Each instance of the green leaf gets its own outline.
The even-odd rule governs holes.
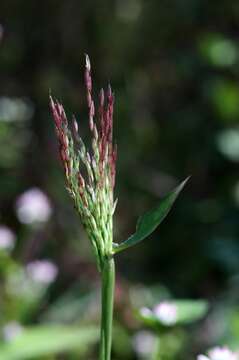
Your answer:
[[[43,356],[47,356],[64,352],[68,352],[72,350],[77,350],[79,354],[85,354],[88,350],[90,346],[95,344],[98,340],[98,331],[95,327],[89,326],[84,328],[64,326],[52,326],[38,326],[25,328],[22,333],[10,342],[2,345],[0,345],[0,360],[17,360],[38,359],[42,359]]]
[[[199,320],[204,317],[208,310],[209,305],[207,301],[201,300],[189,300],[183,299],[181,300],[173,300],[167,301],[167,304],[171,305],[175,308],[176,312],[175,317],[175,322],[169,323],[162,318],[160,318],[154,308],[153,310],[147,309],[147,311],[139,311],[138,316],[145,324],[145,325],[149,326],[153,328],[166,328],[181,325],[181,326],[189,324]]]
[[[209,306],[207,301],[201,300],[177,300],[172,302],[175,304],[177,308],[177,324],[188,324],[195,321],[199,320],[203,317],[204,317],[207,311]]]
[[[189,177],[181,183],[177,188],[172,191],[167,195],[161,201],[157,207],[141,216],[138,220],[136,228],[136,232],[132,235],[125,241],[119,244],[113,244],[113,254],[117,253],[142,241],[154,231],[158,226],[162,222],[169,212],[173,204],[177,198],[179,194],[185,185],[189,178]]]

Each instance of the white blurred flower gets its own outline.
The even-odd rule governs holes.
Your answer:
[[[233,352],[226,347],[216,347],[212,349],[211,349],[208,354],[210,359],[213,360],[234,360],[238,359],[237,354]]]
[[[16,237],[13,231],[7,227],[3,225],[0,225],[0,250],[12,250],[14,246],[16,239]]]
[[[27,265],[26,270],[28,275],[33,281],[47,285],[53,282],[57,276],[58,270],[55,264],[48,260],[37,260],[32,262]]]
[[[23,329],[23,327],[19,323],[15,321],[12,321],[8,323],[3,327],[3,336],[5,340],[6,341],[10,341],[14,339],[22,333]]]
[[[138,355],[142,356],[146,356],[152,353],[152,349],[154,348],[155,344],[155,337],[151,332],[147,331],[139,331],[139,332],[135,334],[132,340],[134,350],[135,350]]]
[[[32,224],[43,223],[47,221],[50,217],[52,212],[52,208],[50,202],[48,198],[40,189],[36,188],[31,188],[33,189],[28,190],[18,197],[16,204],[16,211],[19,221],[25,224]]]
[[[226,346],[224,347],[217,347],[213,348],[208,352],[208,356],[203,355],[199,355],[197,358],[197,360],[238,360],[239,358],[237,353],[233,352],[227,347]]]
[[[172,325],[176,323],[177,319],[177,309],[176,305],[172,304],[168,302],[161,302],[161,303],[155,306],[154,311],[153,311],[156,316],[163,324],[168,325]]]

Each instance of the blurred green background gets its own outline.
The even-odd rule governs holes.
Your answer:
[[[136,219],[189,174],[191,179],[165,222],[142,244],[119,255],[116,260],[118,268],[115,307],[115,333],[113,347],[113,359],[152,359],[154,332],[136,316],[137,306],[149,306],[152,299],[154,304],[163,299],[174,298],[207,299],[211,305],[206,317],[195,324],[170,331],[167,339],[161,342],[165,359],[193,359],[197,353],[217,344],[239,345],[239,225],[238,221],[239,203],[239,3],[231,0],[217,2],[202,0],[117,0],[111,1],[43,0],[39,2],[27,0],[0,0],[0,244],[1,249],[0,320],[2,347],[11,342],[6,335],[7,326],[26,327],[55,324],[91,330],[89,334],[77,335],[76,339],[87,339],[76,345],[73,339],[63,347],[65,337],[59,329],[42,331],[46,339],[37,338],[45,344],[51,336],[56,342],[54,351],[45,354],[2,355],[1,359],[96,359],[97,343],[94,330],[99,322],[99,279],[89,245],[64,186],[64,176],[58,160],[57,144],[48,104],[49,89],[64,104],[68,115],[76,114],[82,136],[89,139],[84,80],[84,53],[88,53],[92,63],[95,98],[101,86],[111,83],[116,96],[114,133],[118,146],[118,158],[116,196],[119,200],[115,217],[115,241],[121,241],[134,231]],[[46,259],[56,265],[41,269],[40,278],[33,278],[28,265]],[[137,343],[138,336],[143,345],[143,353]],[[149,351],[143,354],[148,345]]]

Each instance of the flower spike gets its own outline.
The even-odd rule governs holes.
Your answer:
[[[107,92],[107,104],[105,104],[105,97],[103,88],[100,92],[98,113],[99,121],[99,130],[97,125],[94,120],[95,114],[95,108],[94,101],[92,97],[92,87],[91,66],[89,56],[86,54],[85,63],[85,82],[89,121],[89,125],[92,135],[92,147],[91,152],[87,151],[85,144],[79,135],[78,124],[74,115],[72,119],[72,130],[70,129],[63,105],[56,101],[50,96],[50,106],[55,125],[56,133],[58,139],[60,158],[65,172],[67,189],[74,201],[77,210],[81,218],[82,223],[89,237],[96,257],[99,270],[102,270],[105,259],[110,257],[113,251],[113,215],[116,205],[113,194],[115,181],[116,153],[116,149],[113,144],[112,136],[113,132],[113,115],[114,97],[109,85]]]

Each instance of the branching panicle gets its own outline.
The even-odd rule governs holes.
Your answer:
[[[65,172],[67,183],[67,188],[74,200],[75,206],[81,217],[82,222],[87,232],[92,244],[100,270],[102,270],[104,259],[112,255],[112,251],[113,225],[112,218],[115,206],[113,194],[115,179],[116,149],[113,144],[113,117],[114,97],[110,85],[106,93],[106,105],[104,90],[100,90],[98,111],[99,123],[99,131],[94,120],[95,114],[95,106],[92,97],[92,82],[90,61],[88,55],[86,55],[85,74],[85,81],[87,100],[89,123],[89,127],[92,134],[92,153],[90,154],[87,150],[83,141],[79,136],[77,119],[73,116],[71,130],[63,107],[58,101],[54,101],[50,96],[50,106],[55,124],[56,132],[58,138],[60,157]]]

